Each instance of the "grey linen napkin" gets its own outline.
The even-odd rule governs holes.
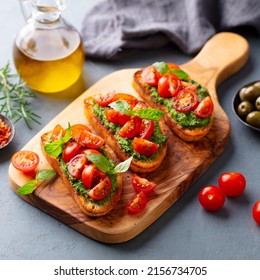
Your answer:
[[[86,56],[91,57],[105,59],[116,59],[126,55],[131,51],[140,49],[161,47],[171,42],[177,45],[184,53],[191,54],[198,52],[203,45],[211,36],[220,31],[229,30],[234,27],[241,26],[250,26],[255,28],[260,35],[260,0],[104,0],[99,2],[85,15],[81,32],[83,39]]]

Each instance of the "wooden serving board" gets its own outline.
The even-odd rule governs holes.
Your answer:
[[[243,37],[233,33],[219,33],[209,40],[198,55],[192,61],[180,66],[183,70],[187,71],[192,78],[208,88],[214,102],[214,123],[210,132],[203,140],[193,143],[187,143],[170,133],[168,144],[168,153],[162,165],[152,173],[144,176],[158,184],[154,192],[149,195],[146,209],[138,215],[127,214],[126,205],[135,192],[131,185],[131,171],[126,172],[123,176],[124,185],[122,195],[118,204],[108,215],[98,218],[91,218],[84,215],[77,207],[63,184],[62,180],[58,177],[53,181],[37,188],[33,195],[21,196],[21,198],[87,236],[99,241],[107,243],[118,243],[127,241],[139,234],[158,218],[186,191],[190,188],[195,181],[210,165],[223,150],[228,140],[230,132],[230,126],[228,118],[218,102],[216,91],[216,86],[222,81],[240,69],[247,61],[249,50],[249,45]],[[38,153],[41,159],[39,169],[50,167],[43,155],[40,146],[40,136],[45,132],[53,129],[56,123],[66,127],[68,122],[72,124],[80,123],[88,124],[84,115],[83,106],[84,100],[87,96],[112,91],[128,93],[140,98],[132,87],[132,79],[134,72],[139,69],[127,69],[115,72],[103,78],[86,91],[60,113],[26,145],[23,149],[32,150]],[[9,171],[9,176],[12,188],[16,192],[17,188],[21,186],[31,179],[16,170],[10,164]]]

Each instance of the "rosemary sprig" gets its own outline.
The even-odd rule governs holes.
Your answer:
[[[16,123],[21,119],[25,119],[24,120],[29,128],[32,129],[32,122],[40,124],[39,120],[40,116],[35,113],[30,106],[28,99],[33,98],[34,94],[27,89],[25,83],[21,81],[21,80],[17,74],[13,74],[12,75],[9,62],[4,68],[0,68],[0,113],[4,114],[9,118]]]

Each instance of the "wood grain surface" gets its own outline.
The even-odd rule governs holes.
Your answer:
[[[180,66],[183,70],[187,71],[192,78],[208,88],[214,103],[214,121],[212,129],[207,136],[198,142],[186,143],[173,134],[169,132],[168,149],[166,158],[160,167],[150,174],[144,176],[158,184],[154,192],[149,195],[146,209],[138,215],[127,214],[126,205],[135,192],[131,185],[131,171],[126,172],[123,176],[124,187],[120,201],[108,215],[98,218],[90,218],[81,213],[64,186],[62,180],[58,177],[51,182],[43,183],[33,194],[21,197],[21,198],[83,234],[96,240],[107,243],[120,243],[131,239],[140,233],[163,214],[170,206],[174,204],[181,195],[191,187],[196,180],[210,165],[224,149],[230,135],[230,125],[227,115],[219,105],[216,90],[217,85],[222,81],[240,69],[247,61],[249,50],[248,42],[242,36],[232,33],[219,33],[209,40],[198,55],[192,61]],[[39,169],[46,168],[51,168],[42,154],[40,146],[40,136],[54,127],[58,123],[66,128],[68,121],[72,124],[80,123],[88,124],[84,114],[83,100],[88,96],[113,90],[134,95],[139,98],[132,86],[133,73],[139,69],[125,69],[113,73],[103,78],[86,91],[61,112],[22,149],[32,150],[38,153],[40,157]],[[9,171],[10,182],[14,191],[31,179],[15,169],[10,164]]]

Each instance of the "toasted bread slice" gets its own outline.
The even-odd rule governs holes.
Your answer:
[[[106,202],[101,204],[96,202],[92,199],[89,199],[86,194],[86,197],[78,193],[75,188],[71,183],[67,174],[63,170],[60,163],[59,159],[51,156],[45,152],[44,147],[49,142],[52,132],[47,132],[41,136],[41,144],[42,150],[46,158],[55,171],[58,173],[76,204],[85,215],[93,217],[97,217],[105,215],[111,211],[118,202],[120,198],[122,189],[122,176],[120,173],[116,174],[116,188],[111,194],[109,198]],[[113,158],[111,151],[109,147],[105,147],[106,152],[109,156],[109,157]]]
[[[106,139],[106,142],[112,149],[121,161],[128,159],[131,155],[124,152],[115,137],[114,133],[107,129],[97,115],[93,111],[94,100],[93,97],[90,97],[85,100],[85,110],[84,108],[85,115],[91,125],[102,138]],[[133,158],[131,162],[130,168],[133,172],[146,173],[150,172],[154,170],[159,167],[166,155],[167,147],[167,141],[165,141],[162,146],[157,156],[151,159],[145,160],[138,160]],[[161,132],[166,136],[169,130],[165,124],[163,120],[158,120],[160,127]]]
[[[182,140],[189,142],[200,140],[202,138],[208,133],[212,126],[213,122],[213,115],[211,116],[210,121],[207,126],[201,127],[195,127],[191,128],[182,126],[170,116],[169,111],[166,106],[162,105],[164,104],[159,104],[151,95],[151,93],[147,85],[143,80],[141,76],[142,72],[142,70],[138,70],[134,75],[133,80],[133,86],[134,88],[138,93],[150,106],[158,109],[165,113],[165,119],[166,123],[175,134],[179,136]]]

